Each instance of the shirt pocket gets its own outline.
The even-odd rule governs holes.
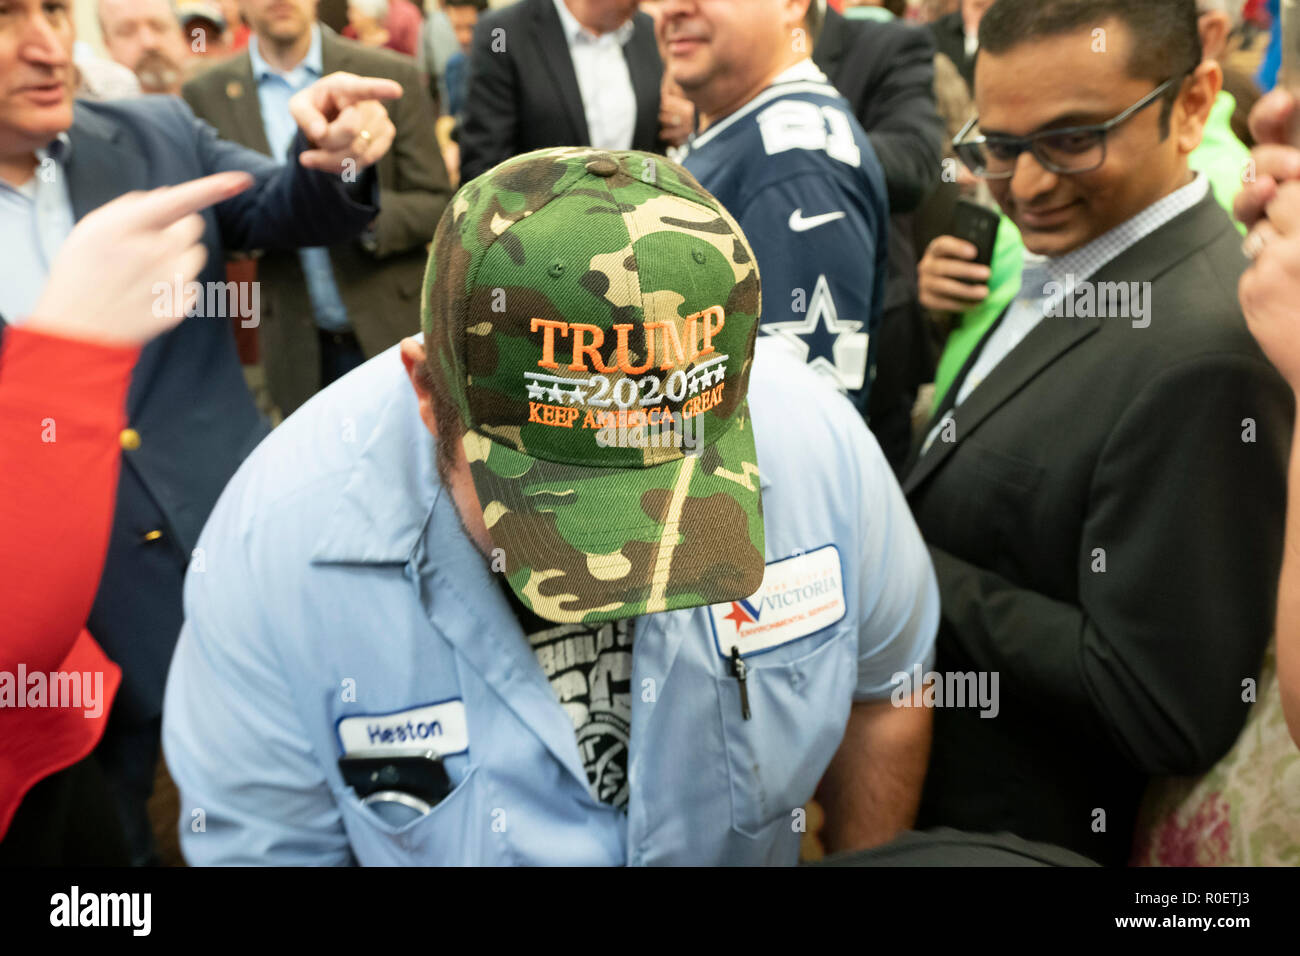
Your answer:
[[[753,839],[772,832],[777,821],[784,820],[795,833],[796,810],[806,805],[841,741],[850,711],[857,672],[855,633],[847,620],[783,648],[788,653],[773,657],[758,653],[745,659],[750,718],[743,718],[738,681],[725,661],[716,680],[730,786],[733,829]]]
[[[364,866],[490,865],[505,862],[498,857],[502,849],[492,843],[502,837],[493,830],[491,816],[484,808],[481,777],[472,766],[459,784],[430,811],[400,826],[394,826],[361,801],[349,786],[337,794],[345,827],[357,862]]]

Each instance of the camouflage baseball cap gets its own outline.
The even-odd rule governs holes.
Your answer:
[[[459,190],[436,228],[420,310],[432,373],[456,404],[465,430],[464,448],[493,544],[503,552],[508,585],[535,614],[556,622],[596,622],[741,599],[759,589],[764,569],[764,534],[753,432],[746,397],[760,310],[759,274],[752,252],[736,222],[686,170],[658,155],[557,147],[514,157]]]

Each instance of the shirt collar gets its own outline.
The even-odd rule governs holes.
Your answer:
[[[301,62],[290,71],[282,72],[271,67],[261,56],[256,34],[249,35],[248,50],[252,71],[255,81],[260,82],[270,76],[283,77],[300,70],[306,70],[318,78],[323,75],[323,68],[320,25],[315,23],[312,27],[312,40],[307,53]]]
[[[620,47],[627,43],[635,29],[634,18],[630,18],[610,34],[605,34],[598,37],[582,25],[571,12],[563,0],[554,0],[554,4],[560,19],[565,36],[570,45],[581,42],[594,42],[611,34]]]
[[[19,186],[14,186],[5,181],[0,180],[0,188],[18,193],[34,201],[38,194],[40,187],[41,166],[47,158],[52,158],[57,165],[63,166],[67,161],[71,148],[71,139],[65,130],[59,133],[47,146],[36,149],[37,166],[31,178]]]
[[[1172,192],[1106,233],[1083,246],[1057,257],[1041,258],[1026,252],[1024,263],[1026,269],[1034,269],[1060,281],[1071,275],[1077,280],[1086,279],[1145,237],[1203,200],[1208,193],[1209,183],[1206,177],[1198,172],[1190,183]]]
[[[384,406],[375,416],[375,425],[355,460],[328,522],[317,539],[312,557],[314,563],[401,564],[412,558],[442,494],[435,466],[435,442],[421,420],[414,394],[402,371],[396,347],[383,354],[381,364],[387,365],[381,386]],[[453,516],[439,524],[441,536],[457,533],[460,526]],[[441,507],[451,506],[448,499]]]
[[[70,155],[71,147],[71,140],[69,134],[65,131],[61,131],[56,136],[47,146],[36,150],[37,158],[42,161],[47,157],[62,165],[66,163]]]

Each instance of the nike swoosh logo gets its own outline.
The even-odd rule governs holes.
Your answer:
[[[810,217],[804,218],[800,207],[791,214],[788,224],[792,231],[801,232],[810,230],[819,226],[846,217],[846,212],[838,211]]]

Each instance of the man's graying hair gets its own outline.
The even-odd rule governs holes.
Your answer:
[[[1196,0],[997,0],[980,21],[979,48],[992,55],[1000,55],[1027,42],[1079,31],[1092,31],[1111,18],[1123,23],[1133,35],[1134,45],[1128,69],[1130,76],[1151,80],[1156,85],[1174,77],[1183,77],[1196,69],[1202,60]],[[1176,84],[1166,95],[1160,119],[1162,135],[1167,135],[1169,117],[1181,87]]]

